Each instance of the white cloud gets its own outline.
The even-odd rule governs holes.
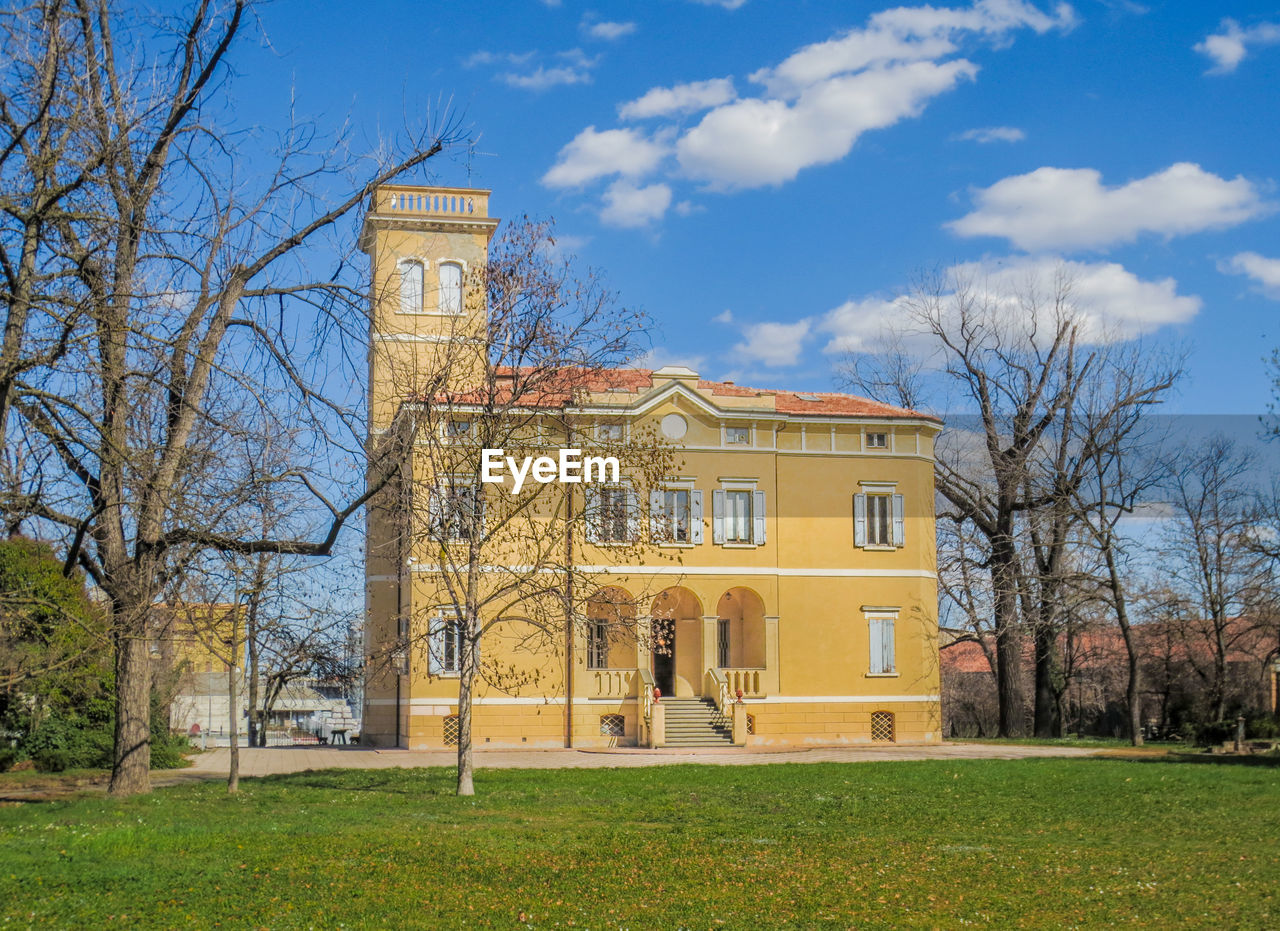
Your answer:
[[[510,72],[499,75],[498,78],[510,86],[529,90],[540,91],[559,85],[570,85],[590,83],[592,79],[592,70],[600,61],[600,56],[590,57],[577,48],[555,53],[562,63],[553,67],[539,65],[533,72],[522,74]]]
[[[747,0],[692,0],[690,1],[702,5],[712,5],[719,6],[727,10],[735,10],[746,4]]]
[[[1104,187],[1098,170],[1043,167],[1030,173],[1006,178],[973,194],[977,209],[946,226],[960,236],[999,236],[1025,250],[1104,248],[1112,244],[1130,242],[1143,233],[1171,236],[1233,226],[1271,211],[1255,185],[1241,176],[1229,181],[1190,163],[1177,163],[1158,173],[1115,187]]]
[[[925,6],[892,8],[873,15],[862,29],[852,29],[826,41],[805,46],[773,68],[760,69],[750,79],[764,85],[772,96],[797,97],[803,90],[838,75],[893,63],[938,59],[955,52],[960,35],[970,33],[1001,41],[1009,32],[1026,27],[1040,34],[1054,28],[1068,29],[1076,23],[1071,7],[1061,3],[1052,16],[1021,0],[981,0],[966,9]]]
[[[592,22],[584,19],[580,27],[591,38],[607,41],[613,41],[631,34],[637,30],[636,22],[618,22],[604,21]]]
[[[548,68],[540,65],[535,71],[527,74],[504,73],[499,78],[509,86],[536,91],[545,90],[555,86],[590,83],[591,77],[589,71],[567,66]]]
[[[1099,343],[1132,338],[1169,325],[1186,323],[1198,313],[1203,303],[1197,296],[1179,295],[1175,279],[1143,280],[1117,263],[1068,261],[1056,256],[1021,257],[959,264],[946,271],[947,280],[967,282],[975,297],[1007,312],[1011,318],[1025,316],[1028,306],[1018,298],[1033,288],[1049,298],[1059,276],[1070,283],[1069,301],[1081,320],[1081,338],[1087,342]],[[901,333],[911,314],[905,298],[886,299],[873,297],[845,302],[822,316],[815,329],[830,336],[823,351],[829,353],[872,351],[888,332]],[[907,347],[923,353],[929,341],[907,331],[904,341]],[[1052,300],[1043,301],[1045,315],[1052,313]]]
[[[726,309],[714,316],[711,321],[722,324],[731,324],[734,320],[733,315],[730,309]]]
[[[978,66],[963,58],[951,58],[963,36],[972,34],[991,41],[1005,41],[1012,31],[1028,28],[1036,32],[1069,28],[1076,22],[1071,8],[1063,3],[1050,15],[1021,0],[982,0],[963,10],[928,6],[891,8],[871,16],[864,27],[803,47],[776,66],[755,71],[750,78],[766,90],[760,97],[737,100],[716,107],[677,142],[677,154],[683,173],[721,190],[776,185],[793,179],[802,169],[843,159],[863,132],[887,127],[920,114],[930,100],[977,76]]]
[[[668,366],[680,366],[688,368],[696,372],[701,372],[707,361],[707,356],[698,354],[692,355],[675,353],[666,347],[659,346],[652,348],[639,357],[634,363],[636,367],[656,370]]]
[[[1253,280],[1264,294],[1274,299],[1280,299],[1280,258],[1267,258],[1255,252],[1244,252],[1233,256],[1230,260],[1219,264],[1219,269],[1225,273],[1245,275]]]
[[[614,129],[597,132],[594,126],[589,126],[559,151],[556,163],[542,178],[542,184],[552,187],[572,187],[615,174],[631,177],[647,174],[654,170],[669,151],[665,144],[645,137],[642,133],[631,129]]]
[[[468,68],[496,64],[503,64],[511,66],[520,66],[531,60],[536,53],[532,51],[521,53],[498,53],[482,50],[473,53],[463,60],[463,65]]]
[[[796,364],[803,350],[804,343],[811,333],[812,323],[808,318],[790,323],[766,322],[746,325],[743,329],[744,341],[734,346],[733,350],[740,358],[734,361],[758,362],[770,368],[784,367]]]
[[[961,141],[971,141],[983,144],[998,142],[1017,142],[1025,139],[1025,132],[1018,128],[1013,127],[998,126],[971,129],[959,134],[956,138]]]
[[[861,300],[849,300],[828,312],[821,319],[817,327],[819,331],[829,334],[830,338],[824,348],[825,353],[857,352],[870,350],[889,332],[892,325],[900,325],[906,312],[901,299],[887,300],[872,297]]]
[[[1247,55],[1250,46],[1260,47],[1280,43],[1280,24],[1264,22],[1243,30],[1234,19],[1226,18],[1220,24],[1218,33],[1211,34],[1192,48],[1215,63],[1206,73],[1213,74],[1224,74],[1233,72]]]
[[[674,209],[679,216],[686,217],[698,213],[704,212],[706,208],[702,205],[696,204],[688,200],[683,200],[675,204]]]
[[[645,227],[663,217],[671,202],[672,192],[669,186],[661,183],[644,186],[638,186],[628,180],[617,180],[604,193],[604,202],[600,214],[601,221],[608,225],[631,228]]]
[[[651,89],[642,96],[619,107],[619,116],[623,119],[642,119],[673,114],[695,112],[724,104],[734,99],[737,95],[731,78],[720,78],[705,81],[688,83],[667,88],[657,87]]]
[[[688,176],[705,181],[718,190],[776,185],[793,179],[803,168],[837,161],[847,155],[859,135],[866,130],[885,127],[920,112],[929,99],[976,75],[976,66],[963,60],[940,64],[924,61],[890,66],[830,79],[809,89],[793,104],[777,99],[745,99],[714,109],[676,143],[678,163]]]
[[[689,129],[673,123],[652,138],[676,155],[674,167],[650,160],[653,171],[662,168],[668,176],[704,182],[709,189],[723,191],[781,185],[806,168],[842,160],[865,131],[885,128],[920,114],[932,99],[977,76],[978,66],[957,53],[964,39],[976,39],[993,45],[1007,44],[1015,31],[1043,32],[1073,27],[1076,14],[1063,2],[1047,13],[1025,0],[979,0],[964,8],[924,6],[892,8],[870,16],[863,27],[844,31],[825,41],[804,46],[779,63],[749,75],[763,90],[754,96],[739,98],[731,77],[654,88],[619,107],[620,119],[645,119],[708,111]],[[564,167],[574,140],[544,179],[545,184],[564,186],[618,173],[634,177],[640,172],[597,170],[577,173]],[[697,0],[736,8],[743,0]],[[990,132],[1007,135],[1013,130],[997,127]]]

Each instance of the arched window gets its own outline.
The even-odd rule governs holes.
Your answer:
[[[439,264],[439,307],[441,313],[458,314],[462,313],[462,270],[460,264],[449,262]]]
[[[422,310],[424,271],[422,262],[415,260],[403,260],[398,263],[399,277],[400,311],[404,313],[420,313]]]

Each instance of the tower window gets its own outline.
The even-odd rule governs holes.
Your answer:
[[[423,293],[423,280],[424,272],[422,262],[415,260],[404,260],[399,263],[400,312],[405,313],[420,313],[422,309]]]
[[[458,263],[446,262],[439,265],[439,308],[442,313],[457,314],[462,313],[462,269]]]

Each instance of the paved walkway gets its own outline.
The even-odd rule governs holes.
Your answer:
[[[848,748],[651,750],[642,748],[518,750],[475,750],[475,762],[477,769],[516,768],[597,768],[687,764],[742,765],[773,763],[863,762],[944,759],[1015,759],[1037,757],[1085,757],[1100,753],[1098,749],[1055,746],[948,743],[940,745]],[[261,776],[333,768],[367,769],[453,766],[457,756],[452,750],[415,751],[353,747],[305,747],[283,748],[241,748],[240,753],[241,776]],[[194,756],[195,765],[189,769],[152,774],[153,785],[170,785],[197,780],[224,777],[228,769],[230,750],[224,747]]]

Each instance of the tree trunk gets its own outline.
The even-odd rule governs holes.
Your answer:
[[[228,793],[233,794],[238,791],[239,775],[238,716],[236,697],[236,654],[237,648],[234,623],[230,660],[228,667],[229,730],[230,734],[230,762],[228,780]]]
[[[108,791],[113,795],[124,796],[150,792],[150,705],[151,663],[146,635],[132,633],[127,622],[117,619],[116,650],[116,713],[113,769]]]
[[[564,744],[566,748],[573,748],[573,736],[575,657],[573,582],[574,577],[573,568],[574,553],[573,546],[573,501],[572,485],[564,485],[566,498],[565,546],[566,556],[566,567],[564,587],[565,635],[565,731]],[[566,426],[566,435],[572,437],[571,432]]]
[[[1023,737],[1025,726],[1022,683],[1022,640],[1018,626],[1018,617],[1015,555],[1011,535],[1002,535],[993,539],[990,560],[994,592],[997,689],[999,712],[999,737]]]
[[[1034,733],[1037,738],[1051,738],[1061,736],[1062,722],[1059,710],[1059,692],[1057,685],[1059,666],[1057,640],[1053,626],[1042,617],[1034,636],[1035,671]]]
[[[475,640],[469,634],[474,625],[468,622],[465,629],[468,633],[464,641],[464,655],[459,682],[457,783],[456,794],[460,796],[473,796],[475,792],[473,777],[473,754],[471,734],[472,704],[472,692],[475,670]]]
[[[245,641],[247,656],[247,704],[248,716],[247,721],[248,745],[252,747],[265,746],[265,736],[259,714],[258,668],[259,664],[257,640],[256,605],[251,607],[246,623]]]

